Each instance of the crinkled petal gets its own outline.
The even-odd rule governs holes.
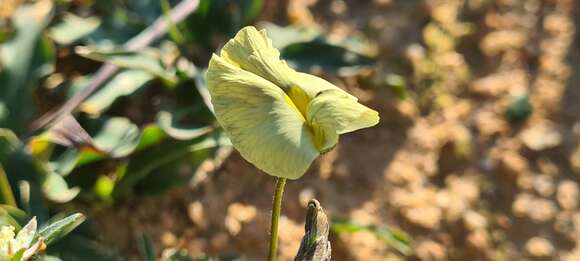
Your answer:
[[[280,52],[272,46],[272,41],[266,35],[266,30],[258,31],[254,26],[248,26],[241,29],[234,38],[227,42],[221,51],[220,56],[230,63],[246,71],[250,72],[263,78],[279,87],[285,90],[291,86],[291,80],[295,71],[288,66],[285,61],[280,59]]]

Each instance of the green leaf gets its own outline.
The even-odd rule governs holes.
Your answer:
[[[0,46],[0,79],[0,124],[0,128],[9,127],[19,135],[26,130],[26,125],[35,111],[35,107],[32,101],[34,84],[37,79],[53,69],[55,54],[51,42],[45,38],[41,37],[42,31],[49,22],[51,11],[45,4],[39,3],[20,6],[14,16],[15,35]]]
[[[116,198],[125,197],[131,194],[135,184],[142,180],[158,168],[165,165],[173,162],[188,155],[193,152],[216,147],[228,144],[229,140],[221,133],[211,133],[195,139],[184,141],[169,141],[140,152],[131,159],[127,168],[115,187],[113,194]]]
[[[48,162],[48,166],[51,172],[58,174],[62,176],[66,176],[72,172],[76,165],[82,153],[76,148],[70,148],[61,154],[53,161]]]
[[[138,51],[112,50],[101,50],[94,47],[77,47],[76,50],[77,54],[90,59],[103,62],[109,62],[122,68],[138,70],[142,70],[156,76],[169,86],[171,87],[176,85],[178,81],[174,71],[171,71],[163,66],[162,58],[162,54],[159,49],[149,48]]]
[[[127,96],[132,94],[142,87],[146,86],[148,82],[154,79],[154,75],[142,70],[125,70],[116,75],[100,89],[87,100],[81,104],[80,108],[82,111],[95,116],[101,115],[106,110],[120,97]]]
[[[159,126],[155,124],[151,124],[143,128],[141,138],[137,147],[137,151],[145,148],[159,143],[164,139],[168,136],[167,135],[163,129]]]
[[[242,1],[242,5],[243,19],[244,24],[249,24],[253,22],[258,16],[261,12],[263,8],[264,4],[264,0],[245,0],[247,1]]]
[[[374,63],[374,59],[351,51],[343,47],[320,41],[310,41],[312,42],[294,43],[287,46],[281,51],[281,57],[286,60],[288,63],[302,71],[309,71],[316,68],[321,68],[326,71],[330,71],[336,73],[350,73],[364,67],[368,67]]]
[[[52,222],[40,229],[38,232],[39,237],[41,237],[48,246],[55,241],[63,237],[69,233],[79,225],[85,220],[85,215],[78,213],[69,216],[65,218]]]
[[[138,127],[125,118],[114,117],[109,119],[98,134],[94,138],[97,145],[114,157],[123,157],[129,155],[138,145],[140,138],[140,132]]]
[[[268,36],[272,39],[272,43],[275,48],[281,50],[289,45],[299,43],[310,42],[318,38],[323,37],[320,31],[314,28],[315,27],[293,25],[289,26],[279,26],[272,23],[262,22],[259,27],[267,30]]]
[[[26,249],[21,249],[15,253],[10,260],[11,261],[20,261],[22,258]]]
[[[9,156],[11,154],[17,151],[22,145],[20,141],[12,131],[8,129],[4,129],[0,128],[0,162],[4,162],[5,158]]]
[[[70,201],[76,197],[79,194],[80,190],[79,188],[69,188],[67,183],[62,176],[54,172],[50,172],[47,176],[42,185],[42,188],[45,196],[50,200],[54,202],[61,203],[65,203]]]
[[[86,164],[104,159],[108,157],[117,158],[127,156],[135,150],[139,143],[141,134],[138,127],[125,118],[117,117],[113,117],[100,124],[99,129],[93,137],[95,142],[99,148],[107,153],[106,155],[95,151],[83,151],[80,156],[77,166]]]
[[[7,205],[1,205],[0,203],[0,226],[5,225],[10,225],[16,228],[17,230],[21,228],[21,225],[25,223],[28,219],[28,215],[23,211],[15,207]]]
[[[0,129],[0,159],[7,177],[12,188],[20,207],[30,212],[33,216],[37,216],[40,222],[46,220],[47,214],[42,195],[41,182],[47,174],[47,169],[34,158],[26,149],[23,145],[10,130],[4,129]],[[16,191],[16,184],[20,185]]]
[[[180,140],[188,140],[196,138],[201,136],[210,132],[214,129],[212,126],[199,126],[190,128],[178,127],[176,125],[176,120],[174,116],[170,112],[162,111],[158,113],[157,121],[159,125],[167,134],[173,138]]]
[[[55,256],[47,255],[38,255],[33,258],[34,261],[64,261],[60,258]]]
[[[335,233],[346,233],[367,232],[371,233],[386,243],[391,246],[402,254],[406,255],[410,254],[410,246],[411,241],[408,235],[402,231],[397,229],[387,228],[380,228],[374,225],[363,225],[355,223],[349,220],[343,219],[337,219],[332,222],[331,226],[331,230]]]
[[[61,45],[70,45],[76,42],[95,31],[101,24],[101,20],[97,16],[85,17],[80,17],[75,15],[71,13],[64,14],[62,22],[59,23],[49,29],[50,36],[55,42]]]
[[[96,239],[86,236],[75,231],[61,240],[52,244],[46,251],[53,256],[57,256],[66,261],[115,261],[119,260],[119,254],[113,249],[105,245]]]

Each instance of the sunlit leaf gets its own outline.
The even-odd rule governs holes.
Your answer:
[[[139,51],[111,50],[100,50],[94,47],[77,47],[76,50],[77,54],[90,59],[103,62],[108,62],[123,68],[138,70],[142,70],[159,78],[165,83],[170,86],[176,85],[178,80],[174,71],[170,71],[170,69],[164,68],[162,60],[162,55],[158,49],[151,48]]]
[[[94,136],[94,140],[98,147],[107,154],[104,154],[92,151],[83,151],[77,164],[81,165],[111,157],[115,158],[126,156],[133,152],[139,143],[141,134],[138,127],[125,118],[115,117],[107,120],[102,124]]]
[[[165,111],[158,112],[158,117],[157,121],[158,121],[160,127],[170,136],[176,139],[183,140],[188,140],[196,138],[208,133],[213,130],[213,126],[206,126],[188,127],[190,128],[176,126],[176,120],[173,115],[169,112]]]
[[[62,203],[68,202],[77,196],[80,191],[80,188],[69,188],[67,183],[62,176],[53,172],[49,172],[42,185],[42,188],[45,196],[50,200],[55,202]]]
[[[142,70],[127,70],[118,74],[87,100],[80,105],[81,110],[92,115],[100,115],[112,105],[114,101],[121,97],[130,95],[142,87],[143,87],[155,77],[151,74]]]
[[[80,17],[75,15],[71,13],[66,13],[63,17],[63,21],[50,28],[49,32],[52,39],[57,43],[63,45],[69,45],[74,43],[93,32],[101,25],[101,20],[97,17],[93,16],[89,17]]]
[[[159,125],[154,124],[150,124],[143,128],[141,138],[137,147],[138,150],[160,143],[161,141],[167,137],[167,135]]]
[[[38,236],[42,238],[46,244],[50,244],[68,234],[85,220],[85,216],[83,214],[77,213],[61,219],[51,222],[43,227],[38,231]]]

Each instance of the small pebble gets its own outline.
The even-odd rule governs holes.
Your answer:
[[[554,253],[554,248],[550,241],[544,238],[538,237],[533,237],[526,242],[525,248],[528,254],[533,257],[540,258],[544,258],[551,257]]]
[[[574,209],[578,206],[579,192],[578,186],[576,182],[571,181],[562,181],[558,186],[557,196],[557,200],[559,204],[563,209],[570,210]]]

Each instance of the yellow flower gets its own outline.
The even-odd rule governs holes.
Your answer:
[[[265,31],[259,31],[250,26],[242,29],[224,46],[219,55],[212,55],[207,72],[207,81],[217,119],[236,148],[244,158],[268,174],[279,177],[294,179],[301,177],[316,158],[336,145],[340,134],[375,125],[379,122],[378,113],[358,103],[357,99],[334,85],[318,77],[296,71],[289,67],[285,61],[281,60],[279,51],[273,47]]]

